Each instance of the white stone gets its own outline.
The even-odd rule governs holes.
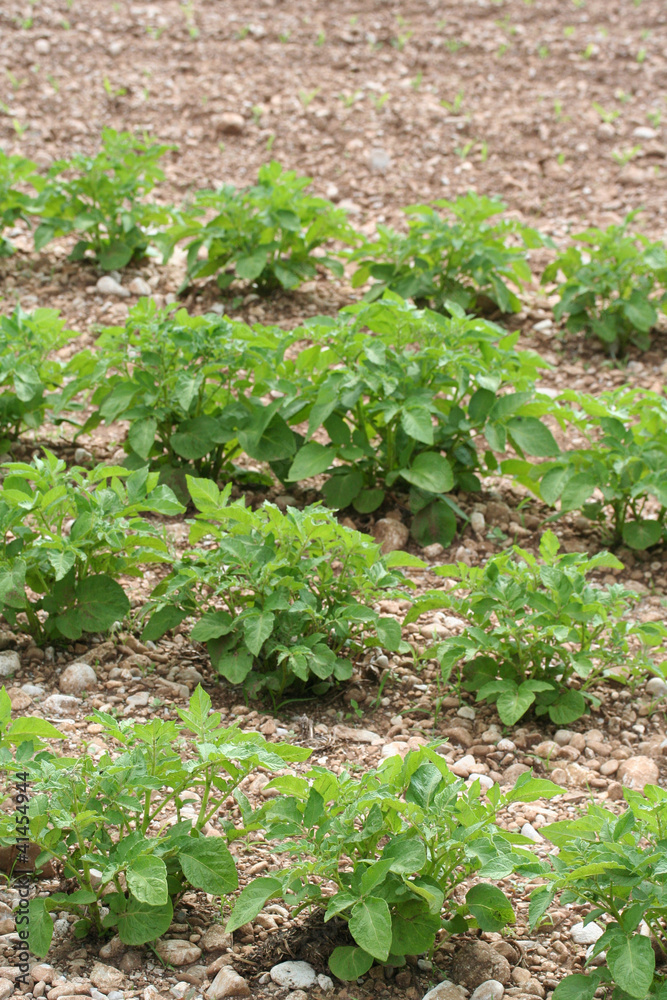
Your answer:
[[[21,665],[20,659],[17,652],[9,650],[0,651],[0,677],[6,678],[20,671]]]
[[[200,948],[186,940],[176,939],[171,939],[167,940],[161,939],[157,941],[156,950],[159,956],[167,963],[177,967],[194,963],[201,957],[202,952]]]
[[[129,291],[136,296],[145,297],[151,295],[152,289],[146,280],[139,276],[137,276],[128,284]]]
[[[560,746],[564,746],[568,745],[574,733],[568,730],[557,730],[554,736],[554,742]]]
[[[588,945],[593,944],[603,935],[604,931],[597,923],[593,922],[586,925],[582,922],[578,922],[572,926],[570,933],[573,940],[576,944],[583,945]]]
[[[232,997],[247,997],[251,995],[251,991],[245,979],[232,968],[229,966],[224,966],[217,974],[211,985],[206,992],[210,1000],[219,1000],[219,998]]]
[[[521,835],[537,844],[543,842],[543,838],[535,828],[528,822],[521,827]]]
[[[384,738],[375,732],[364,729],[358,729],[343,725],[336,725],[333,729],[333,733],[337,738],[348,741],[367,743],[374,745],[384,743]]]
[[[484,514],[480,511],[473,511],[470,516],[470,524],[474,533],[479,536],[483,535],[486,525]]]
[[[317,974],[309,963],[302,961],[287,961],[273,966],[270,971],[271,978],[277,985],[293,989],[307,989],[317,983]]]
[[[124,287],[114,278],[110,275],[104,275],[96,282],[96,290],[103,294],[124,298],[130,297],[130,293],[129,289]]]
[[[474,772],[477,763],[475,759],[472,755],[466,755],[450,766],[450,770],[459,777],[468,778],[470,774]]]
[[[514,742],[507,738],[503,738],[497,741],[496,746],[498,750],[505,752],[513,752],[516,750],[516,746]]]
[[[479,782],[482,790],[488,791],[495,783],[489,775],[481,774],[473,772],[467,777],[467,784],[472,785],[477,779]]]
[[[502,1000],[505,991],[503,986],[499,981],[491,979],[480,984],[473,993],[470,1000]]]
[[[51,714],[71,717],[75,716],[82,703],[81,699],[69,695],[56,693],[51,695],[43,702],[42,709],[45,715]]]
[[[214,924],[208,927],[199,943],[205,952],[218,951],[223,951],[233,946],[233,939],[232,935],[226,932],[221,924]]]
[[[149,701],[149,693],[145,691],[140,691],[133,695],[129,696],[126,700],[126,707],[133,710],[134,709],[147,706]]]
[[[79,447],[75,449],[74,456],[75,465],[84,465],[93,460],[93,454],[85,448]]]
[[[667,683],[659,677],[652,677],[646,684],[646,690],[649,695],[658,698],[664,698],[667,694]]]
[[[553,322],[551,318],[546,318],[539,321],[533,325],[533,330],[537,332],[543,332],[548,330],[553,327]]]
[[[451,981],[445,980],[438,984],[424,995],[423,1000],[465,1000],[469,992],[462,986],[453,984]]]
[[[657,138],[658,132],[652,128],[645,126],[638,126],[633,131],[633,136],[640,139],[649,140]]]
[[[409,538],[409,528],[400,521],[390,518],[383,518],[377,521],[372,531],[373,536],[376,542],[380,545],[382,554],[386,554],[403,549]]]
[[[36,40],[35,45],[35,50],[38,54],[43,55],[49,54],[50,50],[50,42],[45,38],[41,38]]]
[[[97,686],[97,677],[95,671],[89,664],[82,660],[78,660],[68,665],[60,676],[59,683],[60,691],[68,695],[78,695],[84,692],[89,691]]]
[[[334,984],[332,979],[328,976],[321,974],[317,974],[317,981],[320,988],[324,993],[331,993],[334,989]]]
[[[15,988],[13,982],[6,978],[0,978],[0,1000],[7,1000],[14,992]]]
[[[95,962],[89,977],[91,984],[104,992],[121,987],[125,978],[124,973],[116,968],[99,962]]]
[[[476,716],[476,712],[474,708],[468,705],[462,705],[457,711],[457,716],[468,720],[473,721]]]
[[[22,685],[21,686],[21,690],[30,697],[34,699],[40,698],[44,696],[45,692],[43,686],[27,683]]]

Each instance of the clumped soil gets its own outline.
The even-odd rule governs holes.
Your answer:
[[[348,208],[353,224],[371,235],[378,223],[403,226],[402,206],[475,192],[503,197],[512,216],[538,227],[561,244],[569,232],[620,222],[628,211],[643,207],[638,226],[652,238],[664,238],[666,221],[667,11],[662,0],[486,0],[415,2],[296,0],[208,0],[98,3],[93,0],[4,1],[0,6],[0,145],[45,165],[78,149],[95,153],[102,127],[144,130],[179,147],[165,158],[167,179],[157,196],[177,204],[198,187],[252,183],[261,164],[271,158],[313,178],[313,190]],[[452,765],[475,748],[476,767],[505,785],[526,765],[563,783],[568,791],[552,802],[512,806],[502,820],[514,830],[563,818],[592,797],[617,809],[622,790],[615,771],[631,756],[649,757],[666,781],[664,713],[642,686],[604,685],[600,708],[573,725],[569,744],[550,744],[556,727],[528,718],[504,732],[514,749],[499,750],[482,736],[497,719],[490,707],[459,715],[459,699],[447,691],[438,716],[433,711],[439,688],[435,668],[417,673],[408,659],[391,660],[393,679],[380,690],[378,674],[361,662],[349,688],[326,700],[275,710],[243,704],[239,694],[219,685],[202,650],[179,634],[150,649],[129,633],[95,646],[99,685],[74,717],[58,721],[67,736],[62,752],[102,754],[105,746],[85,717],[93,706],[142,719],[156,708],[126,706],[128,696],[146,691],[167,718],[184,702],[183,682],[191,691],[200,676],[227,720],[312,747],[312,762],[340,770],[346,765],[376,766],[382,747],[362,742],[348,729],[371,729],[386,743],[416,736],[446,738]],[[15,257],[0,261],[1,309],[55,307],[81,336],[75,347],[93,346],[96,328],[123,323],[135,299],[107,298],[96,290],[96,268],[67,261],[72,241],[57,241],[36,255],[28,232],[18,229]],[[632,351],[624,368],[613,367],[593,341],[561,336],[538,278],[547,256],[533,253],[535,279],[520,315],[501,320],[551,364],[542,385],[595,392],[625,384],[662,391],[667,365],[662,331],[644,355]],[[554,910],[553,924],[530,934],[527,927],[528,887],[509,880],[502,884],[518,913],[511,936],[482,935],[507,956],[514,971],[507,995],[545,997],[565,973],[581,969],[585,951],[568,932],[585,911],[577,906]],[[275,906],[270,917],[239,929],[227,957],[258,997],[283,999],[287,991],[266,980],[271,965],[291,956],[308,960],[324,974],[328,951],[345,929],[311,914],[292,922]],[[480,538],[466,527],[446,551],[428,555],[432,565],[462,559],[475,565],[513,541],[536,551],[547,509],[500,478],[485,481],[483,494],[458,498],[464,510],[484,512],[488,533]],[[261,299],[249,289],[236,289],[223,303],[213,281],[189,290],[181,300],[194,313],[220,307],[245,320],[293,327],[312,314],[333,313],[356,297],[350,285],[320,277],[295,292]],[[461,939],[440,943],[432,961],[394,971],[375,968],[356,985],[335,984],[333,996],[416,999],[447,975]],[[27,681],[55,693],[63,666],[92,650],[85,642],[49,657],[22,636],[3,633],[4,648],[18,649],[22,673],[7,682],[16,712],[41,713],[40,704],[20,689]],[[125,997],[138,996],[151,984],[165,996],[175,983],[191,983],[201,995],[219,952],[205,953],[190,969],[165,969],[148,948],[106,960],[126,970]],[[638,590],[640,618],[662,621],[667,587],[667,562],[661,549],[646,553],[618,552],[626,569],[612,576]],[[182,253],[163,266],[150,259],[122,274],[125,286],[137,275],[148,281],[158,302],[173,301],[185,273]],[[170,932],[196,942],[220,914],[215,898],[189,892]],[[55,944],[49,959],[63,974],[86,981],[100,944],[68,938]],[[234,845],[242,886],[259,873],[281,868],[281,858],[259,839]],[[599,527],[573,515],[554,525],[565,550],[593,552],[604,544]],[[64,425],[25,439],[14,454],[23,459],[46,443],[69,461],[74,457],[71,431]],[[102,461],[122,447],[123,428],[101,428],[77,442]],[[16,890],[0,891],[0,965],[13,962],[10,910]],[[406,628],[406,636],[419,647],[435,629],[444,637],[452,628],[436,616]],[[157,578],[150,572],[133,584],[133,603],[139,606]],[[258,776],[244,789],[252,802],[261,803],[266,776]],[[428,570],[414,575],[418,589],[439,585]],[[384,602],[383,611],[402,619],[401,603]],[[171,528],[181,545],[187,536],[184,523]],[[55,871],[40,886],[58,890]],[[372,518],[355,521],[362,530],[373,530]],[[395,516],[406,517],[398,497]]]

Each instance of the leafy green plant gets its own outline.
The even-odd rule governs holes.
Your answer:
[[[31,754],[32,746],[18,751],[16,762],[4,751],[4,767],[26,773],[32,790],[28,813],[30,841],[41,848],[36,869],[51,859],[62,865],[64,878],[75,882],[75,890],[34,897],[30,902],[29,947],[39,958],[47,955],[53,934],[52,910],[75,913],[74,936],[82,938],[92,931],[101,936],[117,933],[125,944],[137,946],[161,936],[172,923],[174,904],[190,886],[222,897],[238,888],[237,872],[227,841],[239,834],[226,816],[225,799],[237,794],[240,782],[258,767],[271,771],[308,757],[310,750],[279,743],[268,744],[260,734],[221,727],[221,714],[211,712],[211,698],[198,686],[186,709],[178,709],[180,722],[158,719],[142,724],[97,713],[90,717],[113,747],[96,761],[89,755],[59,756],[47,751]],[[222,819],[227,836],[207,836],[203,828],[216,817]],[[3,841],[12,843],[12,821],[5,820],[0,826]],[[6,704],[0,693],[0,714]]]
[[[71,260],[94,259],[103,270],[119,269],[148,252],[151,241],[151,230],[169,222],[169,213],[166,208],[143,200],[165,176],[158,163],[165,153],[177,147],[160,144],[148,137],[140,138],[128,133],[106,128],[102,131],[102,148],[94,158],[77,152],[69,161],[57,161],[51,167],[39,195],[31,204],[30,211],[41,219],[34,235],[35,248],[39,250],[53,239],[73,232],[80,233],[81,237],[70,255]]]
[[[0,504],[0,610],[8,622],[28,632],[39,643],[77,640],[85,633],[106,631],[130,611],[130,602],[117,578],[122,575],[140,575],[139,566],[148,563],[170,562],[170,553],[160,525],[139,516],[145,512],[172,516],[184,510],[168,487],[157,485],[158,475],[145,468],[130,474],[127,469],[101,465],[90,471],[75,467],[67,470],[64,462],[45,449],[43,459],[36,458],[32,463],[5,463]]]
[[[10,242],[4,238],[2,234],[4,230],[14,225],[17,220],[29,221],[28,206],[31,198],[23,189],[27,185],[34,187],[39,183],[36,164],[20,155],[9,156],[0,148],[0,257],[12,255],[14,249]]]
[[[80,367],[80,384],[94,387],[92,402],[96,409],[80,432],[91,431],[103,421],[110,425],[119,420],[130,421],[125,447],[129,466],[136,468],[149,462],[167,468],[192,463],[198,472],[216,478],[223,469],[229,474],[242,475],[231,462],[242,450],[257,460],[288,459],[296,449],[293,434],[280,415],[280,398],[267,405],[261,401],[292,337],[277,328],[251,327],[214,314],[192,317],[184,310],[158,309],[151,299],[143,299],[131,310],[125,327],[105,329],[96,343],[100,350]]]
[[[542,285],[556,281],[561,273],[565,279],[557,287],[560,298],[553,310],[557,320],[567,316],[566,327],[573,332],[584,331],[599,338],[613,357],[624,355],[630,343],[645,351],[650,345],[649,333],[656,323],[659,309],[667,311],[667,250],[662,242],[652,242],[643,234],[631,231],[629,227],[639,212],[635,211],[628,214],[622,224],[609,226],[606,230],[592,227],[572,237],[581,245],[569,247],[547,266],[542,276]]]
[[[511,465],[520,482],[540,495],[545,502],[554,505],[559,502],[561,514],[578,509],[590,519],[602,522],[612,544],[622,543],[633,549],[646,549],[660,544],[665,534],[667,507],[667,400],[659,393],[623,387],[594,396],[568,389],[553,402],[555,406],[565,403],[575,404],[568,410],[562,409],[586,442],[587,446],[562,452],[556,459],[533,466],[517,463]]]
[[[347,679],[352,675],[352,660],[368,645],[409,653],[410,647],[401,640],[400,625],[392,618],[384,618],[356,596],[369,601],[384,591],[392,593],[404,582],[400,574],[387,568],[374,541],[339,524],[331,513],[315,505],[302,511],[290,506],[284,514],[269,502],[253,512],[240,501],[229,504],[230,484],[221,492],[212,481],[188,477],[188,487],[198,513],[189,533],[191,542],[207,541],[207,547],[187,553],[155,590],[145,611],[151,612],[142,637],[155,639],[193,614],[198,620],[189,636],[206,644],[214,667],[232,685],[242,684],[250,695],[265,690],[274,698],[289,689],[321,693],[336,681]],[[411,558],[402,552],[396,561],[403,564]]]
[[[292,289],[316,275],[318,266],[326,268],[341,277],[343,272],[341,263],[330,254],[316,252],[333,240],[354,244],[359,238],[347,221],[346,212],[325,199],[305,193],[312,180],[283,169],[276,160],[260,167],[257,185],[239,190],[227,184],[216,191],[199,191],[193,202],[179,213],[176,224],[171,227],[163,244],[166,256],[181,240],[187,240],[187,277],[184,288],[193,280],[216,274],[219,287],[224,290],[236,279],[251,283],[262,293],[279,288]],[[211,213],[214,217],[205,223],[199,218]],[[202,249],[207,254],[204,260],[200,255]]]
[[[468,787],[451,773],[434,747],[423,747],[405,756],[389,758],[380,768],[355,778],[316,767],[304,779],[293,776],[277,777],[267,786],[283,793],[246,818],[246,823],[263,827],[271,841],[295,859],[276,873],[255,879],[240,894],[227,925],[229,931],[254,918],[270,898],[281,898],[298,912],[311,905],[324,909],[326,922],[336,917],[346,920],[354,944],[338,946],[329,957],[329,968],[339,979],[352,980],[368,971],[374,960],[396,966],[405,965],[406,955],[416,955],[432,950],[437,933],[444,927],[451,934],[475,928],[495,932],[516,920],[511,903],[500,889],[490,883],[477,883],[463,896],[459,886],[472,875],[496,880],[517,871],[538,876],[547,866],[519,845],[529,842],[494,825],[497,810],[513,801],[531,801],[556,794],[560,789],[551,782],[522,774],[511,791],[503,796],[495,785],[482,800],[479,780]]]
[[[61,347],[78,334],[67,329],[57,310],[42,308],[28,314],[18,305],[12,314],[0,317],[0,450],[5,453],[24,428],[38,429],[44,421],[47,408],[58,414],[63,407],[71,407],[71,390],[62,388],[67,375],[67,366],[57,359],[50,358],[49,354]],[[54,391],[60,387],[60,394]]]
[[[604,932],[589,950],[588,964],[596,960],[597,968],[590,968],[587,973],[567,976],[553,993],[554,1000],[593,1000],[602,985],[615,1000],[663,1000],[667,995],[667,981],[664,976],[664,959],[667,954],[667,867],[665,863],[665,846],[667,835],[667,791],[655,785],[647,785],[642,793],[624,789],[627,808],[618,815],[596,804],[590,804],[586,814],[542,827],[540,832],[559,849],[549,855],[552,867],[544,885],[532,892],[529,913],[531,926],[537,925],[556,897],[562,904],[587,904],[591,907],[583,922],[598,921]]]
[[[445,683],[458,663],[462,663],[463,689],[476,693],[476,700],[495,703],[502,723],[513,725],[532,708],[537,716],[547,715],[554,724],[567,725],[585,713],[589,704],[600,704],[589,689],[615,667],[614,677],[618,680],[618,668],[649,667],[645,646],[659,644],[667,634],[667,629],[656,623],[632,623],[626,616],[636,596],[619,584],[604,589],[586,580],[589,574],[601,568],[621,569],[623,564],[607,551],[590,557],[580,553],[560,553],[557,537],[547,530],[540,541],[540,561],[529,552],[516,546],[489,559],[484,567],[469,567],[462,563],[437,567],[435,574],[457,581],[448,591],[432,591],[416,601],[405,618],[406,625],[435,608],[455,609],[469,624],[462,634],[435,644],[429,652],[439,660]]]
[[[361,262],[352,279],[353,287],[360,287],[372,278],[374,282],[365,298],[374,300],[387,288],[423,306],[428,305],[437,310],[451,311],[448,304],[452,301],[470,313],[482,309],[484,298],[491,300],[502,312],[519,312],[520,301],[507,282],[517,288],[532,280],[525,248],[550,245],[550,241],[535,230],[508,219],[488,222],[506,209],[503,202],[470,192],[454,201],[439,200],[433,206],[413,205],[405,208],[409,228],[407,236],[378,225],[378,237],[350,253],[351,260]],[[443,219],[437,208],[442,209],[454,220]]]
[[[284,364],[276,387],[286,393],[281,412],[291,424],[307,423],[306,435],[291,463],[273,464],[274,471],[287,483],[328,472],[330,477],[322,488],[328,506],[341,509],[351,504],[361,513],[376,510],[393,490],[410,491],[414,536],[424,544],[437,540],[447,545],[455,533],[457,505],[442,495],[454,490],[480,490],[479,474],[498,467],[493,451],[504,452],[509,443],[522,454],[557,455],[559,450],[549,430],[537,418],[543,406],[531,390],[541,361],[535,353],[515,350],[517,335],[508,335],[493,323],[467,317],[453,304],[451,319],[429,311],[418,311],[395,293],[386,293],[382,300],[372,304],[362,303],[343,309],[337,320],[319,316],[296,333],[313,342],[295,360]],[[312,440],[321,427],[328,433],[329,443]]]

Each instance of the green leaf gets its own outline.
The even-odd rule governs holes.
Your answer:
[[[157,420],[154,418],[147,418],[136,421],[132,424],[128,433],[128,442],[133,450],[141,459],[148,460],[151,449],[154,445],[157,428]]]
[[[594,1000],[595,994],[600,984],[600,975],[594,972],[590,975],[576,974],[568,976],[557,985],[552,995],[552,1000]]]
[[[315,476],[327,471],[331,465],[336,453],[334,449],[325,446],[316,442],[309,442],[298,451],[290,467],[287,477],[289,481],[297,481]]]
[[[146,903],[138,900],[131,896],[125,903],[123,910],[115,918],[120,939],[125,944],[133,946],[141,945],[160,937],[169,927],[173,918],[173,909],[170,899],[162,906],[153,907]]]
[[[337,978],[346,981],[352,981],[367,973],[373,964],[373,956],[361,948],[350,946],[337,946],[330,956],[328,962],[330,970]]]
[[[165,633],[178,626],[187,616],[187,611],[169,605],[160,609],[152,615],[142,631],[142,640],[149,640],[154,641],[162,637]]]
[[[615,982],[632,997],[644,999],[652,983],[655,966],[655,954],[649,938],[639,934],[634,933],[626,936],[617,935],[607,947],[607,963]]]
[[[120,584],[106,575],[100,574],[87,577],[76,586],[76,605],[57,617],[56,621],[58,629],[66,638],[78,639],[83,632],[105,632],[117,621],[122,621],[131,608],[130,602]]]
[[[397,651],[400,646],[402,636],[401,627],[398,621],[393,618],[387,617],[382,617],[377,619],[375,626],[377,636],[382,646],[389,651]]]
[[[208,648],[214,668],[232,685],[237,685],[243,682],[252,669],[254,658],[248,650],[241,648],[229,653],[225,652],[218,654],[215,648],[216,639],[208,642]]]
[[[429,914],[423,905],[416,906],[413,916],[410,908],[404,904],[399,912],[393,916],[392,925],[392,942],[391,953],[397,955],[417,955],[427,951],[432,947],[436,935],[442,924],[440,915]]]
[[[7,732],[7,736],[11,742],[21,742],[34,736],[40,738],[46,738],[65,739],[65,735],[58,730],[49,722],[41,718],[30,716],[26,716],[15,719],[11,724]]]
[[[587,472],[582,472],[574,475],[566,482],[561,492],[561,509],[564,511],[579,509],[590,497],[593,493],[597,485],[597,481],[593,475]]]
[[[559,455],[560,450],[556,441],[551,432],[538,418],[529,416],[525,417],[517,416],[507,422],[507,430],[513,440],[522,452],[532,456],[543,457],[553,457]]]
[[[529,910],[529,923],[531,930],[539,924],[542,918],[550,907],[555,897],[555,889],[545,885],[539,887],[533,891],[530,897]]]
[[[518,688],[514,683],[512,688],[501,693],[497,700],[496,706],[501,720],[507,725],[512,725],[526,713],[535,700],[535,696],[534,692],[522,685]]]
[[[385,491],[378,488],[376,489],[368,489],[361,492],[353,501],[353,506],[356,511],[360,513],[370,513],[376,510],[383,502],[385,495]]]
[[[466,902],[470,911],[483,931],[490,932],[497,932],[507,925],[515,923],[515,915],[511,904],[502,891],[495,886],[487,884],[479,884],[472,887],[466,895]]]
[[[222,838],[210,837],[206,838],[192,839],[188,845],[179,850],[178,857],[184,874],[192,886],[216,895],[223,895],[238,889],[238,878],[234,860]]]
[[[175,433],[170,437],[170,444],[176,454],[191,461],[196,461],[205,457],[212,452],[220,441],[221,433],[220,426],[214,418],[207,416],[199,416],[182,422]]]
[[[414,837],[408,838],[396,837],[391,840],[382,851],[382,860],[391,860],[391,871],[400,874],[412,874],[420,871],[426,863],[426,849],[421,839]]]
[[[415,459],[409,468],[400,470],[400,475],[412,485],[432,493],[442,493],[451,490],[454,485],[454,476],[450,465],[446,458],[437,452],[421,452]]]
[[[551,721],[558,725],[566,725],[574,721],[584,715],[586,710],[586,702],[584,697],[581,692],[573,688],[569,688],[561,691],[556,702],[549,706],[548,713]]]
[[[259,913],[269,899],[282,896],[282,884],[279,879],[271,877],[261,877],[256,879],[243,889],[233,908],[225,929],[229,934],[244,924],[253,920]]]
[[[370,896],[359,901],[352,909],[348,924],[350,932],[358,945],[379,961],[386,961],[390,952],[392,939],[391,918],[389,908],[385,900],[378,897]]]
[[[450,544],[456,533],[457,524],[456,517],[449,505],[440,499],[436,499],[421,509],[413,518],[410,529],[411,534],[420,546],[424,547],[433,543],[438,542],[445,547]]]
[[[130,862],[126,870],[126,877],[129,890],[136,899],[152,906],[160,906],[166,903],[168,899],[167,870],[164,861],[157,857],[142,855]]]
[[[251,254],[243,256],[237,258],[235,263],[236,271],[239,277],[249,282],[254,281],[262,272],[267,264],[268,254],[267,250],[258,249]]]
[[[29,901],[28,916],[29,921],[28,925],[29,935],[28,943],[30,952],[39,958],[45,957],[49,950],[53,934],[53,922],[46,908],[46,900],[42,897],[35,897]]]
[[[327,505],[334,510],[343,509],[349,506],[361,492],[364,480],[362,471],[353,469],[341,475],[334,475],[325,482],[322,489]]]
[[[623,542],[630,548],[637,550],[644,550],[658,544],[661,540],[663,532],[662,524],[659,521],[650,519],[645,519],[623,523],[622,532]]]
[[[248,649],[254,656],[258,656],[264,643],[272,633],[275,621],[275,616],[272,612],[260,611],[249,614],[243,621],[244,635],[245,643]]]
[[[134,247],[117,239],[111,241],[107,246],[100,250],[98,257],[98,263],[103,270],[119,270],[126,266],[132,258],[134,253]]]
[[[73,567],[76,561],[76,557],[73,551],[60,552],[51,550],[47,554],[48,560],[55,572],[55,580],[62,580]]]
[[[432,446],[434,442],[434,429],[430,411],[414,408],[416,409],[404,409],[401,413],[401,425],[407,436],[427,445]]]
[[[229,612],[218,610],[220,611],[205,612],[192,629],[190,637],[193,641],[204,642],[226,635],[233,631],[236,623]]]

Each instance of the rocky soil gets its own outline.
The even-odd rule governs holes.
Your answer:
[[[78,148],[94,152],[102,126],[142,130],[179,145],[168,161],[164,200],[178,203],[196,186],[249,183],[269,156],[314,178],[313,189],[349,209],[354,224],[370,234],[378,222],[401,225],[401,206],[475,191],[503,196],[511,213],[559,239],[588,225],[608,225],[642,205],[641,229],[664,240],[666,220],[667,11],[662,0],[467,0],[356,0],[251,0],[207,0],[99,3],[92,0],[0,2],[0,142],[5,152],[26,155],[43,165]],[[0,674],[17,713],[44,715],[67,733],[64,752],[102,755],[101,729],[85,719],[94,707],[128,718],[171,717],[201,680],[226,720],[313,748],[311,761],[338,770],[351,763],[367,767],[433,737],[448,739],[446,758],[456,774],[506,786],[528,767],[564,785],[566,793],[547,803],[511,806],[501,821],[533,839],[538,855],[550,851],[539,828],[572,813],[591,798],[619,809],[623,788],[666,781],[665,685],[655,680],[601,688],[601,708],[564,731],[530,722],[507,730],[493,712],[446,692],[439,714],[433,710],[439,691],[435,668],[417,672],[408,657],[362,665],[348,689],[330,700],[269,713],[217,684],[204,654],[181,635],[153,646],[130,634],[64,651],[42,650],[6,630],[0,636]],[[434,953],[399,970],[377,968],[348,986],[329,978],[317,914],[292,929],[286,909],[275,904],[231,938],[222,931],[218,900],[193,892],[185,897],[170,929],[155,951],[73,940],[68,914],[59,913],[49,961],[33,967],[25,997],[195,1000],[225,997],[421,1000],[485,1000],[547,998],[563,974],[581,969],[597,928],[581,926],[586,910],[571,905],[553,911],[553,924],[531,935],[526,927],[529,886],[509,879],[503,884],[519,915],[511,934],[443,942]],[[18,254],[0,263],[4,310],[54,306],[90,346],[96,326],[123,323],[130,305],[149,292],[161,303],[174,301],[184,270],[182,255],[109,277],[65,259],[71,247],[65,239],[35,255],[28,233],[17,232]],[[561,336],[536,281],[512,327],[553,366],[542,384],[596,392],[625,383],[662,391],[667,365],[662,338],[619,370],[591,342]],[[457,560],[478,564],[512,541],[536,550],[546,509],[500,479],[486,481],[484,494],[460,499],[472,519],[447,552],[434,545],[422,553],[431,565]],[[183,302],[191,311],[225,310],[250,321],[293,326],[311,314],[331,313],[354,298],[350,285],[322,279],[266,301],[249,292],[223,304],[211,284],[191,291]],[[613,575],[638,591],[640,618],[662,621],[667,590],[666,554],[618,552],[626,570]],[[15,992],[14,888],[0,888],[0,1000]],[[594,552],[601,547],[600,530],[572,516],[555,525],[566,550]],[[259,840],[248,849],[234,845],[242,884],[281,863]],[[389,547],[409,545],[401,509],[359,524]],[[458,618],[437,614],[405,629],[414,645],[462,630]],[[116,427],[77,442],[101,461],[113,456],[121,444]],[[47,441],[73,459],[75,445],[54,428]],[[267,778],[259,775],[244,791],[260,803]],[[418,588],[436,587],[441,579],[426,571],[414,575]],[[136,584],[136,604],[156,582],[149,574]],[[401,602],[383,602],[383,612],[402,618]],[[55,877],[39,884],[44,893],[59,888]],[[27,454],[44,441],[26,441]],[[535,275],[545,261],[535,253]]]

